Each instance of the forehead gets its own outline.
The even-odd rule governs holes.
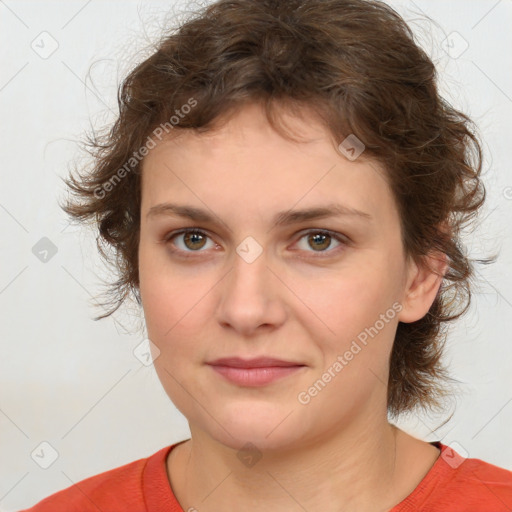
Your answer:
[[[270,126],[262,108],[256,105],[248,105],[238,111],[225,123],[209,132],[199,133],[192,130],[177,130],[157,144],[144,159],[142,169],[142,197],[143,209],[147,210],[156,204],[179,198],[199,207],[210,206],[215,210],[233,212],[251,212],[256,215],[272,214],[287,208],[302,208],[331,203],[335,203],[367,212],[379,219],[395,207],[385,176],[385,170],[375,161],[361,157],[351,162],[338,151],[329,131],[312,116],[297,117],[283,113],[283,122],[302,138],[299,142],[287,140]]]

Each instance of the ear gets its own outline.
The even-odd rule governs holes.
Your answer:
[[[448,266],[446,254],[437,252],[424,257],[420,266],[411,260],[408,267],[408,273],[406,286],[402,303],[403,308],[398,316],[398,320],[405,323],[413,322],[422,318],[426,315],[435,299]]]

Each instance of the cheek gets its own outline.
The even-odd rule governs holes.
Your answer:
[[[204,301],[199,300],[197,288],[190,286],[190,279],[185,283],[179,278],[163,279],[155,267],[148,268],[140,273],[141,296],[148,336],[156,348],[157,357],[153,358],[155,371],[165,391],[174,404],[188,419],[193,418],[196,411],[191,405],[190,396],[201,396],[201,390],[192,377],[191,365],[202,362],[202,352],[198,342],[201,329],[200,317],[206,318]]]
[[[200,342],[201,334],[205,329],[205,323],[212,318],[210,296],[212,285],[209,281],[198,276],[194,277],[188,272],[178,272],[174,270],[173,275],[169,275],[170,266],[160,267],[146,260],[142,259],[140,263],[140,290],[143,310],[149,339],[157,346],[160,352],[159,358],[155,362],[155,366],[164,365],[173,373],[179,372],[186,362],[192,363],[199,360],[202,356]]]
[[[198,322],[203,306],[197,293],[182,288],[175,281],[171,287],[165,282],[156,280],[152,283],[150,279],[145,282],[145,289],[143,287],[141,278],[141,297],[149,338],[164,352],[180,345],[191,345],[190,339],[187,344],[187,337],[191,337],[200,327]]]
[[[359,269],[335,278],[331,276],[323,280],[317,280],[314,287],[304,281],[296,288],[297,294],[309,308],[307,315],[301,315],[301,321],[313,340],[316,340],[321,353],[321,362],[317,371],[319,378],[326,369],[332,368],[336,361],[343,365],[343,375],[332,388],[356,383],[364,388],[364,382],[371,386],[376,374],[385,381],[390,353],[395,335],[400,304],[395,301],[396,296],[390,277],[390,272],[379,271],[377,265],[372,269]],[[337,358],[341,355],[341,363]]]
[[[193,306],[194,288],[190,282],[185,282],[184,278],[169,265],[165,258],[165,250],[154,249],[147,244],[142,243],[139,253],[139,269],[140,291],[143,310],[150,339],[155,338],[157,344],[173,333],[173,328],[181,317],[185,315],[187,310]]]
[[[141,298],[145,309],[154,320],[167,317],[173,319],[178,315],[183,315],[190,310],[206,296],[218,278],[210,272],[206,264],[200,267],[193,262],[187,263],[181,262],[168,251],[166,247],[150,239],[150,234],[141,237],[141,245],[139,251],[139,274]]]
[[[311,318],[311,322],[315,321],[330,336],[346,338],[357,334],[377,321],[379,317],[392,307],[396,295],[389,280],[383,280],[381,276],[387,273],[374,270],[348,269],[338,276],[329,275],[322,278],[317,276],[313,287],[310,280],[302,280],[295,278],[294,292],[307,307],[309,312],[307,318]]]
[[[311,316],[316,325],[323,324],[326,335],[310,334],[316,340],[320,354],[318,365],[306,384],[302,388],[301,399],[310,400],[312,405],[311,415],[323,415],[326,423],[339,421],[339,414],[349,415],[373,402],[375,396],[381,397],[379,403],[384,403],[387,390],[386,384],[389,371],[389,359],[395,335],[400,304],[393,300],[392,289],[385,293],[387,283],[366,279],[364,285],[357,279],[340,279],[324,293],[320,294],[310,291],[304,302],[309,303],[323,322]],[[314,333],[310,323],[309,332]],[[339,403],[339,408],[332,406]]]

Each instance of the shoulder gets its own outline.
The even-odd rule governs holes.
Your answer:
[[[503,490],[509,499],[512,498],[512,471],[499,467],[487,462],[475,458],[463,459],[461,456],[462,462],[451,474],[450,485],[463,490],[468,490],[471,488],[479,488],[483,491],[484,488],[490,491],[498,491]],[[508,506],[512,506],[511,502]]]
[[[429,493],[429,499],[424,503],[436,510],[449,510],[455,512],[463,511],[482,512],[508,512],[512,510],[512,471],[494,465],[476,458],[465,458],[452,448],[441,444],[441,454],[436,465],[436,475]]]
[[[164,460],[171,447],[166,447],[146,458],[142,458],[127,464],[87,478],[76,483],[47,497],[32,507],[19,512],[96,512],[100,510],[107,510],[111,512],[124,512],[145,510],[144,498],[143,477],[146,468],[149,464]]]

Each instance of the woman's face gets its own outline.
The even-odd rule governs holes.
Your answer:
[[[408,312],[402,305],[410,277],[402,249],[398,211],[380,166],[360,158],[350,161],[333,146],[326,129],[312,119],[284,118],[310,140],[306,143],[287,141],[271,129],[257,104],[241,109],[229,122],[216,131],[199,135],[184,129],[158,144],[144,159],[139,257],[140,289],[149,338],[154,345],[155,368],[168,395],[189,422],[193,434],[200,431],[235,449],[250,442],[262,449],[293,447],[339,431],[341,426],[365,425],[375,417],[385,417],[389,357],[398,321]],[[296,366],[271,370],[234,369],[209,364],[221,358],[253,359],[262,357],[278,359]],[[359,214],[339,213],[312,218],[292,212],[321,208],[334,209],[334,205],[363,212]],[[195,219],[180,214],[168,204],[200,212]],[[192,228],[202,232],[194,236],[176,232]]]

